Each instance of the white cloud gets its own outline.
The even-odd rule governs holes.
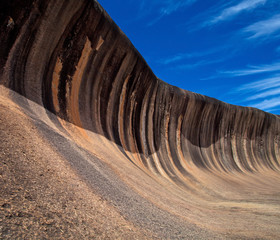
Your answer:
[[[187,64],[183,64],[173,67],[173,69],[179,69],[184,70],[191,69],[199,67],[213,64],[221,62],[223,62],[224,59],[220,59],[222,58],[215,60],[203,60],[193,63]]]
[[[247,38],[250,39],[254,39],[262,37],[267,37],[272,35],[280,31],[280,14],[277,14],[270,18],[262,21],[257,22],[243,29],[243,33],[247,33],[251,35]],[[279,36],[280,35],[276,36],[279,37]]]
[[[217,16],[210,21],[207,25],[212,24],[218,23],[218,22],[227,20],[245,11],[247,11],[255,9],[255,8],[265,4],[267,0],[243,0],[243,1],[236,5],[226,8]]]
[[[211,49],[204,51],[198,52],[184,53],[180,53],[176,55],[171,56],[166,58],[161,59],[159,62],[165,65],[187,59],[195,58],[199,58],[214,54],[225,49],[225,47],[220,47],[212,49]]]
[[[136,17],[135,15],[135,20],[140,20],[149,17],[151,21],[146,25],[150,26],[156,23],[160,20],[165,16],[169,15],[177,11],[181,8],[188,6],[196,2],[198,0],[142,0],[140,1],[130,0],[130,4],[138,4],[138,13]]]
[[[184,7],[191,4],[195,2],[197,0],[180,0],[182,1],[174,0],[165,0],[167,1],[162,1],[164,5],[160,10],[160,12],[164,15],[168,15],[176,11],[180,8]]]
[[[275,72],[280,71],[280,62],[278,62],[268,65],[252,66],[248,66],[248,68],[246,69],[237,70],[229,71],[222,71],[219,73],[229,76],[233,77],[238,76],[244,76],[258,74],[262,73]]]
[[[279,76],[275,76],[270,78],[267,78],[249,83],[248,84],[244,84],[236,89],[237,92],[242,91],[250,92],[251,91],[259,91],[274,88],[276,87],[280,87],[280,74]]]
[[[271,110],[276,107],[280,106],[280,96],[267,100],[264,100],[261,102],[254,104],[250,105],[253,107],[258,108],[264,110]]]
[[[277,89],[272,89],[267,91],[261,92],[263,93],[256,94],[252,96],[247,98],[246,100],[253,100],[260,99],[273,96],[278,95],[280,95],[280,88],[275,88]]]
[[[197,1],[198,0],[162,0],[160,1],[156,0],[157,1],[149,1],[148,4],[149,5],[153,7],[155,9],[159,9],[158,14],[158,16],[148,24],[150,26],[155,24],[156,23],[165,16],[169,15],[179,10],[179,9],[190,5]]]
[[[234,90],[232,93],[239,96],[240,99],[240,95],[247,95],[248,97],[241,101],[238,102],[241,102],[246,103],[247,106],[249,106],[261,109],[265,111],[274,111],[276,107],[280,107],[280,75],[276,75],[276,76],[269,78],[267,78],[242,85]]]
[[[175,62],[179,61],[183,59],[189,58],[189,55],[187,54],[180,54],[173,56],[163,59],[162,58],[159,62],[165,65]]]
[[[202,66],[207,65],[212,63],[213,62],[209,61],[201,60],[203,61],[199,61],[195,63],[185,64],[179,65],[173,68],[177,69],[181,69],[183,70],[196,68]]]

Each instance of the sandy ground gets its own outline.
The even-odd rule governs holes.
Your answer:
[[[247,184],[239,185],[246,180],[246,176],[233,177],[233,179],[196,172],[204,187],[197,185],[200,197],[140,169],[124,157],[122,149],[105,139],[61,120],[41,107],[4,87],[0,87],[0,158],[0,185],[0,239],[152,239],[275,239],[279,231],[279,191],[273,185],[279,181],[278,175],[258,180],[258,176],[252,176]],[[213,190],[207,188],[207,184],[224,196],[215,194]],[[255,195],[255,202],[249,201]],[[250,190],[255,188],[256,194]]]
[[[110,205],[90,188],[86,182],[81,179],[66,160],[55,151],[40,133],[40,123],[42,128],[47,128],[44,123],[29,118],[22,109],[7,98],[0,96],[0,168],[0,239],[7,239],[150,239],[150,235],[139,229],[125,219],[114,207]]]

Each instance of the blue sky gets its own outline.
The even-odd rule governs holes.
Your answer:
[[[164,81],[184,89],[206,95],[232,104],[255,107],[276,114],[280,114],[280,0],[274,0],[135,0],[99,0],[100,3],[127,36],[142,55],[157,76]]]

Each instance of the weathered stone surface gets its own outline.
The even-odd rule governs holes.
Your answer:
[[[144,238],[140,233],[145,228],[153,238],[243,238],[274,238],[280,235],[280,164],[280,120],[278,116],[255,109],[235,106],[169,85],[157,78],[136,49],[97,2],[93,0],[35,0],[23,1],[13,0],[0,3],[0,84],[19,94],[13,93],[1,86],[1,105],[7,109],[1,112],[1,130],[3,134],[11,133],[9,122],[14,119],[21,121],[12,111],[14,104],[22,115],[29,119],[38,133],[49,145],[43,143],[39,145],[46,154],[53,151],[54,159],[64,159],[84,182],[90,186],[95,195],[101,196],[127,219],[116,214],[109,219],[120,219],[136,226],[133,232],[135,237]],[[37,153],[31,163],[19,157],[18,167],[23,164],[31,167],[35,160],[43,170],[42,159]],[[21,140],[0,136],[10,144],[20,144]],[[100,224],[101,237],[108,238],[108,231]],[[128,238],[130,233],[121,233],[117,225],[118,237]],[[10,205],[4,194],[2,208]],[[12,177],[5,173],[2,178],[6,181]],[[52,192],[61,189],[54,184]],[[1,217],[3,225],[8,221],[5,217]],[[46,182],[37,183],[44,189]],[[3,153],[0,161],[7,161]],[[53,177],[44,179],[53,183]],[[90,228],[93,222],[87,222],[86,226]],[[54,193],[58,200],[65,199]],[[94,232],[86,232],[90,238]],[[11,155],[17,152],[10,148]],[[81,210],[94,214],[85,208]]]

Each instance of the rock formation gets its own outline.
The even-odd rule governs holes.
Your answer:
[[[124,34],[95,0],[12,0],[0,3],[0,45],[1,121],[1,140],[9,144],[2,149],[1,164],[8,160],[9,169],[14,167],[4,154],[8,145],[16,143],[21,146],[19,156],[14,156],[16,149],[8,149],[16,164],[18,160],[31,168],[35,175],[37,170],[30,165],[43,160],[50,152],[62,167],[52,170],[58,174],[64,171],[73,173],[85,187],[76,191],[95,195],[91,199],[101,197],[109,207],[104,210],[105,217],[98,229],[100,238],[114,237],[102,224],[118,219],[132,225],[130,232],[119,226],[115,228],[121,238],[184,238],[188,239],[261,238],[274,239],[280,235],[280,120],[278,116],[253,108],[246,108],[232,105],[169,85],[157,78],[141,56]],[[11,139],[11,121],[27,123],[24,128],[17,130],[31,135],[25,136],[26,146],[41,146],[42,152],[27,163],[21,158],[25,150],[28,157],[32,155],[17,138],[19,131]],[[74,226],[78,229],[68,236],[76,238],[83,236],[83,231],[87,232],[86,238],[96,236],[97,232],[89,233],[81,227],[94,228],[94,223],[85,219],[83,223],[69,225],[56,221],[57,226],[64,225],[66,230]],[[6,214],[1,215],[3,237],[24,236],[27,230],[12,227]],[[39,228],[34,230],[38,237],[62,237],[64,232],[54,233],[52,227],[47,235]],[[0,198],[3,209],[8,203],[9,193]],[[94,211],[80,208],[81,216],[83,211],[94,216]],[[58,196],[60,188],[54,184],[54,196]],[[5,174],[5,169],[2,174],[4,181],[14,176]],[[40,181],[39,185],[46,191],[46,182]],[[66,180],[64,189],[68,189],[71,183]],[[50,168],[54,167],[55,161],[49,160]],[[86,206],[97,204],[84,200]],[[33,178],[27,172],[22,178]],[[47,177],[45,181],[58,182]],[[49,215],[46,220],[57,218]],[[34,132],[30,131],[29,125],[34,127]],[[55,205],[51,197],[47,200]],[[39,225],[40,220],[32,218]],[[60,214],[66,214],[68,208]],[[19,168],[14,173],[21,173]],[[40,167],[45,170],[46,165]]]

